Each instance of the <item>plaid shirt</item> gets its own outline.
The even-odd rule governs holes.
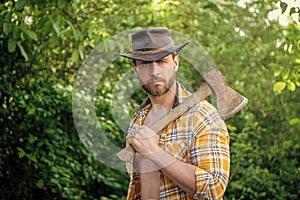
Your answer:
[[[228,182],[230,162],[229,143],[229,137],[226,126],[216,110],[211,104],[204,100],[194,106],[179,118],[169,124],[161,131],[160,144],[161,148],[177,159],[183,162],[189,163],[197,167],[194,173],[196,182],[196,192],[192,197],[175,184],[160,170],[160,199],[172,200],[179,199],[221,199],[225,191]],[[140,185],[139,174],[134,172],[132,167],[132,163],[127,163],[127,168],[131,175],[127,198],[129,200],[136,200],[141,198],[140,193]],[[175,103],[182,103],[190,94],[183,86],[177,83],[177,93]],[[139,107],[143,114],[143,120],[152,106],[149,100]],[[133,125],[140,123],[136,113],[132,119],[129,128],[128,133],[133,135],[134,131]]]

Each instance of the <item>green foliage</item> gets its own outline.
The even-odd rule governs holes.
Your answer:
[[[224,199],[298,199],[300,195],[297,186],[300,180],[300,151],[299,80],[300,51],[299,25],[292,21],[287,27],[280,26],[277,21],[271,21],[267,19],[268,12],[274,10],[276,1],[250,1],[243,7],[237,6],[237,1],[173,1],[160,1],[140,0],[135,2],[114,0],[90,1],[67,0],[43,1],[36,0],[30,1],[24,0],[12,1],[6,0],[0,3],[0,45],[1,51],[0,64],[0,120],[1,124],[0,149],[0,180],[3,184],[0,194],[2,199],[125,199],[129,178],[127,174],[112,169],[97,160],[84,146],[78,136],[72,117],[72,95],[76,73],[83,61],[95,47],[108,38],[123,31],[138,27],[165,26],[173,30],[183,33],[196,40],[209,54],[227,79],[228,84],[242,93],[250,100],[247,107],[227,122],[231,138],[231,177]],[[102,80],[97,87],[96,110],[99,121],[108,138],[121,148],[124,144],[124,134],[115,123],[111,107],[114,89],[114,85],[131,66],[130,61],[120,58],[106,70]],[[184,76],[195,90],[199,83],[199,75],[186,66],[188,61],[181,60],[180,74]],[[127,104],[131,113],[145,95],[138,89]],[[291,16],[300,10],[295,7],[289,10]],[[281,3],[283,11],[287,11],[288,4]]]
[[[299,55],[300,49],[300,20],[298,16],[298,21],[293,20],[289,18],[290,21],[287,27],[283,28],[282,34],[281,38],[277,42],[278,47],[276,52],[277,58],[277,62],[274,63],[270,63],[270,66],[274,68],[274,76],[278,77],[278,81],[274,85],[273,90],[276,92],[280,92],[285,89],[292,91],[296,91],[296,88],[300,86],[300,53]],[[280,5],[283,13],[287,12],[290,17],[296,14],[300,15],[300,8],[292,5],[289,5],[283,1],[282,1]]]

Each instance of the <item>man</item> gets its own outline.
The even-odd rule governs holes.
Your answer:
[[[128,132],[127,143],[131,145],[136,151],[135,157],[133,161],[134,170],[131,171],[131,177],[127,199],[221,199],[225,191],[228,182],[230,161],[229,146],[229,137],[225,124],[214,107],[205,100],[198,103],[180,117],[166,126],[160,133],[154,133],[149,127],[178,104],[183,102],[190,94],[180,83],[175,80],[175,74],[179,66],[179,57],[176,53],[186,46],[188,42],[178,45],[174,45],[168,29],[164,28],[152,28],[142,30],[132,34],[132,46],[133,50],[132,54],[119,54],[122,56],[133,59],[133,66],[135,73],[148,96],[147,100],[140,106],[131,121]]]

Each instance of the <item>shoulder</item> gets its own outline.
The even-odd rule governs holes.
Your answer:
[[[193,106],[189,110],[185,115],[187,115],[193,117],[198,117],[203,118],[207,120],[211,119],[212,118],[216,118],[220,117],[221,118],[218,112],[214,106],[207,101],[205,100],[203,100]]]
[[[218,112],[216,108],[206,100],[201,101],[192,107],[186,114],[188,116],[190,123],[193,128],[194,132],[198,133],[197,132],[205,130],[205,132],[211,130],[217,130],[215,129],[223,130],[227,132],[227,129],[225,123]]]

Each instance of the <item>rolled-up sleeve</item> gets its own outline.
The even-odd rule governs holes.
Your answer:
[[[226,126],[224,122],[220,117],[217,112],[210,111],[209,115],[205,112],[201,112],[201,109],[198,117],[194,118],[194,122],[193,127],[195,132],[194,137],[193,143],[190,149],[190,155],[191,163],[196,166],[195,172],[196,188],[196,192],[194,195],[194,199],[222,199],[226,189],[228,182],[230,166],[229,137]],[[203,113],[206,113],[204,116]]]

